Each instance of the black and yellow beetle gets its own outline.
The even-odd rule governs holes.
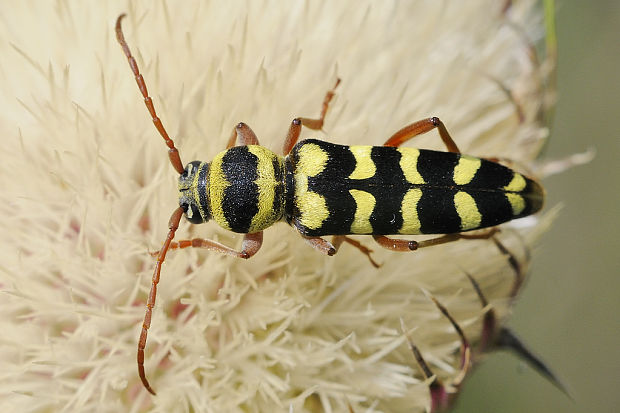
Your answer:
[[[138,348],[138,371],[143,384],[154,395],[144,372],[144,351],[162,265],[168,249],[199,247],[242,258],[251,258],[262,246],[262,231],[276,222],[285,221],[295,228],[306,242],[327,255],[334,255],[343,241],[353,245],[369,257],[370,250],[346,235],[353,234],[372,235],[381,246],[394,251],[409,251],[466,237],[462,232],[490,227],[537,212],[543,205],[544,191],[537,182],[493,161],[462,155],[443,124],[436,116],[405,126],[389,138],[383,146],[345,146],[318,140],[298,141],[302,125],[317,131],[321,129],[329,103],[339,82],[326,94],[319,119],[297,118],[292,121],[280,156],[260,145],[254,132],[244,122],[236,125],[225,149],[210,162],[193,161],[183,167],[178,151],[158,118],[144,80],[124,38],[121,27],[122,14],[116,21],[116,36],[128,60],[155,126],[169,148],[170,161],[178,174],[179,205],[169,220],[169,232],[157,259]],[[241,250],[237,250],[207,239],[172,241],[182,215],[195,224],[214,220],[225,229],[244,234]],[[407,140],[436,128],[449,152],[443,152],[400,147]],[[421,241],[387,238],[397,234],[445,234],[437,238]],[[333,234],[332,243],[320,237]]]

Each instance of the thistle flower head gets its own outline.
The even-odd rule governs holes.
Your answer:
[[[268,2],[184,3],[182,8],[149,3],[131,4],[128,10],[70,2],[54,8],[45,3],[11,5],[11,19],[2,23],[0,94],[3,141],[0,168],[2,239],[0,321],[3,333],[0,410],[11,411],[202,411],[211,412],[272,411],[316,412],[323,411],[421,411],[431,409],[430,379],[423,374],[406,342],[411,338],[438,380],[449,384],[459,373],[461,339],[430,297],[448,309],[471,344],[483,338],[483,321],[491,308],[499,322],[506,316],[526,270],[533,243],[549,222],[535,217],[503,226],[493,240],[463,240],[406,254],[375,250],[373,257],[383,265],[377,270],[355,249],[344,245],[335,257],[326,257],[306,245],[292,228],[280,223],[266,231],[263,249],[249,261],[193,249],[170,252],[163,268],[144,365],[159,395],[153,398],[143,389],[135,370],[136,345],[155,259],[148,252],[159,249],[166,234],[168,218],[176,206],[175,175],[113,35],[115,16],[125,11],[124,32],[140,66],[159,115],[185,161],[208,160],[224,148],[232,127],[241,120],[252,126],[262,145],[279,152],[292,118],[317,116],[323,96],[338,77],[342,78],[322,131],[302,134],[345,144],[379,145],[401,126],[429,116],[440,116],[463,152],[482,157],[508,158],[519,166],[530,167],[547,134],[541,116],[547,107],[545,85],[549,69],[536,58],[534,46],[543,36],[541,11],[534,0],[514,1],[506,11],[495,0],[462,2],[288,2],[285,6]],[[241,237],[211,225],[193,226],[182,220],[177,239],[206,238],[237,247]],[[433,131],[414,140],[414,146],[444,150]],[[488,302],[484,306],[467,274],[473,277]]]

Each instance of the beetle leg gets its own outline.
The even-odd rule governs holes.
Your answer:
[[[303,239],[311,246],[317,250],[329,256],[335,255],[338,251],[343,242],[347,242],[357,248],[361,252],[366,255],[371,263],[376,269],[380,265],[374,261],[370,255],[372,251],[357,241],[343,235],[334,236],[331,243],[321,237],[316,236],[316,237],[307,236],[300,233]]]
[[[414,251],[421,248],[436,245],[452,242],[463,237],[458,233],[456,234],[448,234],[435,238],[422,241],[390,238],[383,235],[373,235],[373,237],[379,245],[389,250],[397,252],[401,252]]]
[[[324,239],[320,237],[312,237],[301,234],[303,240],[307,242],[311,246],[317,250],[327,255],[332,256],[337,253],[337,249],[331,243]]]
[[[244,234],[241,250],[239,251],[232,248],[211,240],[198,238],[182,240],[170,243],[169,249],[201,248],[227,255],[233,256],[246,259],[256,254],[262,245],[262,230],[261,232],[249,234]],[[155,255],[159,252],[151,253],[151,255]]]
[[[392,238],[382,235],[373,235],[373,237],[378,244],[387,249],[392,251],[401,252],[414,251],[421,248],[448,243],[461,239],[470,239],[474,240],[479,239],[489,239],[500,230],[496,228],[492,228],[487,231],[477,234],[470,234],[458,233],[442,235],[442,236],[426,240],[420,241],[401,239]]]
[[[242,122],[240,122],[234,127],[227,143],[226,149],[230,149],[231,147],[235,146],[235,142],[239,142],[237,146],[258,145],[260,144],[256,135],[248,125]]]
[[[460,151],[448,132],[443,123],[438,117],[431,117],[413,123],[404,127],[392,135],[384,144],[383,146],[398,147],[409,140],[421,134],[423,134],[437,128],[440,136],[443,142],[446,146],[449,152],[460,153]]]
[[[471,234],[467,233],[462,233],[460,234],[460,238],[467,239],[487,239],[491,238],[500,231],[500,229],[496,227],[492,227],[487,230],[483,232],[479,232]]]
[[[297,142],[300,135],[301,131],[302,122],[300,118],[294,118],[289,128],[283,147],[283,151],[284,155],[288,155],[290,151]]]
[[[138,362],[139,377],[147,390],[154,395],[156,395],[145,376],[144,365],[144,351],[146,344],[147,337],[151,322],[152,310],[154,306],[160,275],[162,265],[168,250],[172,249],[192,247],[199,248],[203,248],[220,253],[246,259],[251,257],[257,253],[262,244],[263,236],[262,231],[257,233],[245,234],[240,252],[217,242],[205,239],[180,240],[176,242],[172,242],[175,233],[184,210],[180,207],[171,215],[169,226],[170,230],[162,249],[156,253],[158,257],[152,281],[152,284],[147,303],[147,308],[139,341],[137,358]]]
[[[351,245],[356,248],[362,253],[367,256],[367,257],[370,262],[375,268],[379,268],[381,266],[369,255],[374,251],[362,245],[363,244],[356,240],[344,235],[339,235],[337,236],[333,236],[332,240],[332,244],[337,251],[344,241],[345,242]]]
[[[290,125],[283,147],[284,156],[288,154],[297,142],[301,132],[301,127],[304,126],[313,130],[321,130],[323,126],[325,117],[331,101],[335,93],[335,91],[341,80],[338,78],[334,86],[325,95],[319,119],[303,118],[295,118]]]
[[[342,80],[338,77],[334,85],[326,94],[323,101],[320,115],[319,119],[301,118],[300,119],[303,125],[311,129],[316,130],[321,130],[323,126],[325,117],[328,109],[329,108],[329,104],[335,94],[335,90]]]

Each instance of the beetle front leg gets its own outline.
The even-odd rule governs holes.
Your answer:
[[[200,248],[205,249],[227,255],[247,259],[255,255],[262,246],[263,236],[263,231],[250,234],[245,234],[243,240],[241,250],[237,250],[217,242],[207,239],[198,238],[182,240],[170,243],[169,249]],[[156,255],[160,252],[156,252],[151,255]]]
[[[139,376],[144,386],[151,394],[156,395],[146,377],[144,367],[144,351],[151,322],[152,312],[155,302],[157,290],[157,284],[159,283],[161,268],[166,256],[167,251],[171,249],[194,247],[192,248],[202,248],[224,254],[246,259],[250,258],[258,252],[262,244],[263,238],[263,231],[250,234],[245,234],[240,252],[217,242],[205,239],[181,240],[173,243],[172,241],[184,210],[180,207],[171,215],[169,226],[170,230],[162,249],[154,254],[158,256],[152,282],[152,284],[147,303],[147,308],[138,345],[138,350],[137,357]]]

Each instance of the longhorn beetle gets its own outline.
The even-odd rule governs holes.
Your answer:
[[[340,80],[326,93],[318,119],[294,118],[283,144],[283,157],[261,146],[250,126],[240,122],[234,127],[225,149],[210,162],[192,161],[184,167],[178,151],[157,115],[145,82],[124,38],[120,23],[125,15],[121,13],[116,22],[116,37],[128,61],[155,127],[166,143],[171,164],[178,173],[179,206],[169,220],[169,232],[157,257],[137,352],[139,377],[149,393],[156,394],[146,378],[144,368],[144,351],[162,265],[169,249],[202,248],[246,259],[257,253],[262,244],[264,229],[279,221],[285,221],[297,230],[305,242],[326,255],[334,255],[343,241],[351,244],[370,258],[370,250],[346,235],[353,234],[371,235],[379,245],[393,251],[410,251],[463,238],[477,238],[460,233],[493,226],[537,212],[543,205],[544,191],[538,183],[498,163],[485,159],[462,155],[440,119],[432,117],[408,125],[396,132],[381,146],[346,146],[313,139],[298,141],[302,126],[321,131],[328,107]],[[191,223],[196,224],[213,220],[227,230],[244,234],[241,250],[237,250],[208,239],[173,240],[182,215]],[[402,143],[436,128],[448,152],[401,148]],[[439,237],[420,242],[386,237],[398,234],[445,234]],[[333,235],[332,243],[324,239],[324,235]]]

